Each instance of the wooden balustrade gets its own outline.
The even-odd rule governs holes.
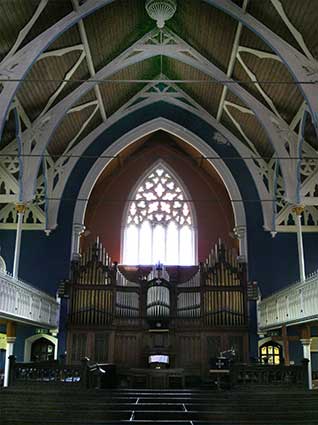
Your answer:
[[[16,385],[27,384],[31,383],[38,384],[46,383],[51,384],[72,384],[83,385],[83,374],[86,367],[73,365],[67,365],[62,362],[57,361],[37,362],[21,363],[23,362],[16,362],[15,357],[13,355],[9,357],[10,364],[9,381],[9,386]]]
[[[248,385],[252,386],[259,385],[287,385],[300,386],[308,389],[307,380],[307,364],[301,365],[286,366],[284,365],[272,365],[250,364],[234,364],[230,367],[230,380],[232,386],[239,385]]]

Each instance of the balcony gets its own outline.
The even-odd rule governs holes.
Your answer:
[[[40,327],[50,328],[53,329],[58,328],[59,310],[59,304],[56,299],[24,282],[18,279],[14,278],[9,274],[0,270],[0,319],[9,319],[17,322],[29,324]]]
[[[290,285],[266,298],[258,301],[258,329],[260,332],[281,327],[283,325],[287,326],[301,323],[310,322],[318,319],[318,271],[311,275],[302,283],[297,283]]]

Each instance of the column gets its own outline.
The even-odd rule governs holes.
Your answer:
[[[312,374],[311,359],[311,355],[310,348],[312,339],[311,338],[308,338],[304,339],[300,339],[301,344],[302,342],[303,350],[303,354],[304,358],[309,360],[308,365],[308,389],[311,390],[312,390]]]
[[[81,224],[75,224],[73,225],[72,244],[72,251],[71,256],[72,260],[77,260],[79,256],[80,242],[80,237],[81,235],[85,230],[86,229],[85,225]]]
[[[9,358],[13,353],[14,348],[14,344],[16,340],[16,331],[15,324],[12,322],[7,322],[6,330],[7,338],[7,344],[5,358],[4,380],[4,387],[7,387],[9,383],[9,367],[10,365]]]
[[[15,250],[14,255],[13,276],[14,278],[18,278],[19,264],[20,257],[21,239],[22,233],[22,229],[24,214],[26,210],[26,205],[22,203],[20,204],[16,204],[16,209],[18,217],[18,220],[16,233]]]
[[[239,258],[238,258],[240,262],[247,262],[247,249],[246,230],[246,226],[242,225],[238,225],[240,226],[236,226],[233,230],[235,235],[239,241]]]
[[[304,252],[303,247],[303,240],[302,235],[301,220],[302,214],[304,210],[304,206],[302,205],[298,205],[293,208],[293,212],[295,213],[296,217],[295,219],[297,231],[298,255],[299,262],[300,280],[301,282],[305,282],[306,277],[305,274]]]
[[[284,357],[285,365],[288,366],[290,365],[289,348],[289,340],[288,338],[286,325],[283,325],[282,328],[282,333],[284,352]]]

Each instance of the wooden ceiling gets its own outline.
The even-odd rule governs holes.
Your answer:
[[[107,117],[111,115],[141,89],[146,84],[135,80],[152,79],[162,72],[170,79],[198,81],[194,83],[180,83],[181,88],[213,116],[217,116],[223,89],[223,85],[207,83],[210,78],[203,73],[171,58],[153,58],[129,67],[114,75],[112,80],[134,80],[130,83],[106,82],[99,84],[100,93]],[[145,11],[144,0],[117,0],[84,19],[84,24],[95,72],[99,70],[155,26]],[[228,15],[200,0],[179,0],[176,15],[167,23],[168,27],[226,73],[228,68],[238,23]],[[79,48],[63,55],[37,60],[17,93],[17,97],[29,119],[33,121],[40,115],[50,98],[60,86],[60,82],[79,59],[82,52]],[[274,84],[260,84],[282,117],[289,125],[303,102],[302,95],[285,65],[275,59],[262,59],[249,53],[240,52],[246,66],[260,81],[269,81]],[[41,0],[0,0],[0,61],[9,52],[22,28],[28,23]],[[280,0],[289,20],[302,35],[307,46],[314,57],[318,58],[318,44],[317,5],[315,0]],[[228,106],[232,119],[224,109],[220,121],[245,143],[250,140],[260,154],[267,157],[272,155],[273,149],[264,129],[255,117]],[[291,32],[283,22],[270,0],[249,0],[247,11],[296,48],[301,50]],[[53,137],[47,150],[53,155],[61,155],[87,119],[93,107],[66,115]],[[23,43],[24,45],[73,10],[75,4],[70,0],[49,0],[48,4],[35,23]],[[87,59],[83,58],[70,80],[63,88],[52,104],[60,101],[90,75]],[[240,81],[245,81],[244,88],[264,104],[269,105],[251,81],[241,63],[236,59],[232,77]],[[82,44],[78,26],[74,26],[61,36],[49,47],[49,51]],[[239,45],[272,53],[267,45],[247,28],[243,28]],[[15,138],[14,120],[12,112],[8,118],[1,143],[3,147]],[[99,110],[77,139],[77,143],[103,121]],[[316,149],[318,144],[310,120],[306,126],[306,138]],[[225,100],[244,106],[241,101],[228,90]],[[96,100],[96,92],[92,90],[78,104]],[[232,0],[241,7],[244,0]],[[240,124],[242,132],[238,130],[233,118]]]

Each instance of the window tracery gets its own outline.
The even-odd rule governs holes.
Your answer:
[[[181,185],[164,164],[158,163],[146,176],[138,187],[133,196],[128,207],[127,215],[124,220],[124,241],[123,264],[154,264],[159,261],[165,264],[188,265],[195,263],[195,235],[193,217],[188,197]]]

